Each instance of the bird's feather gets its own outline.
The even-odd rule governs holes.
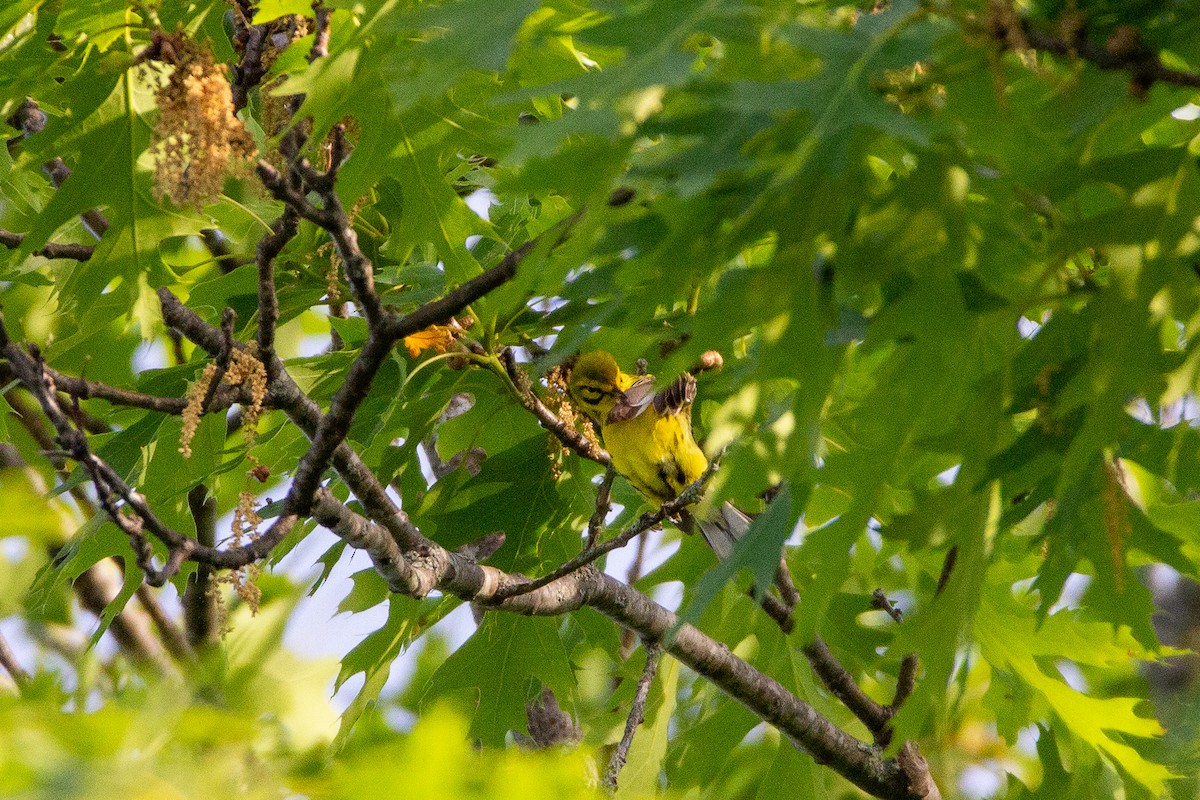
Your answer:
[[[617,402],[607,417],[608,424],[627,421],[639,416],[655,399],[653,392],[653,378],[649,376],[641,376],[627,388],[620,392]]]
[[[656,410],[662,415],[679,413],[689,407],[694,401],[696,394],[696,380],[690,373],[683,373],[668,386],[654,396],[652,401]]]
[[[702,536],[721,561],[729,557],[737,541],[744,537],[750,526],[751,518],[730,503],[725,502],[714,517],[697,520]]]

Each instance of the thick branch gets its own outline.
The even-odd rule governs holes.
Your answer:
[[[776,681],[735,656],[724,646],[687,624],[680,625],[676,616],[626,585],[589,567],[563,580],[578,584],[579,600],[652,641],[664,641],[672,630],[676,632],[668,651],[791,738],[819,763],[827,764],[864,790],[880,798],[920,798],[925,796],[909,789],[909,780],[897,762],[885,759],[879,749],[859,741],[838,728]]]
[[[368,553],[376,569],[393,592],[412,594],[420,588],[418,579],[402,554],[398,545],[386,529],[358,515],[353,514],[326,489],[321,489],[317,493],[313,514],[318,521],[353,547],[364,550]]]

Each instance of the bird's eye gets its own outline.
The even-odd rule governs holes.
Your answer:
[[[579,397],[586,402],[593,403],[598,402],[604,394],[604,392],[594,387],[588,386],[583,386],[578,389]]]

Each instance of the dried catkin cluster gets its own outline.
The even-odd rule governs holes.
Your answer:
[[[233,351],[223,381],[232,386],[245,385],[249,392],[249,403],[245,406],[242,429],[247,449],[252,448],[257,432],[257,424],[262,411],[267,392],[267,377],[265,367],[258,357],[256,343],[250,343],[247,348]]]
[[[253,446],[257,432],[257,426],[267,394],[267,377],[265,367],[257,355],[257,345],[253,342],[243,349],[235,349],[231,352],[229,363],[220,381],[230,386],[246,386],[249,396],[249,402],[245,404],[242,428],[247,452]],[[201,376],[189,389],[187,396],[188,401],[182,415],[183,421],[179,451],[188,459],[191,455],[191,444],[204,411],[203,404],[210,391],[211,385],[218,372],[217,364],[209,363],[205,368]]]
[[[229,363],[220,378],[221,383],[233,386],[244,386],[248,396],[244,405],[242,427],[247,459],[253,466],[247,475],[247,483],[252,478],[262,481],[271,473],[250,451],[256,439],[258,421],[262,413],[267,391],[267,377],[265,367],[257,355],[256,343],[251,342],[245,348],[235,349],[230,353]],[[207,364],[199,379],[189,388],[179,449],[186,459],[192,455],[191,444],[204,411],[203,405],[219,372],[216,363]],[[231,546],[239,547],[258,537],[258,527],[263,520],[256,510],[256,498],[251,491],[241,491],[231,525]],[[219,600],[218,585],[230,585],[253,611],[257,612],[261,592],[254,582],[259,570],[256,565],[252,565],[216,575],[211,589]]]
[[[586,418],[580,418],[571,402],[568,390],[569,371],[558,365],[546,374],[546,380],[548,391],[546,403],[569,428],[581,431],[584,437],[598,450],[602,449],[594,428]],[[549,435],[549,446],[553,455],[560,458],[570,454],[567,449],[555,436]]]
[[[209,596],[216,600],[221,622],[221,637],[230,632],[232,628],[227,621],[227,610],[220,586],[230,586],[246,604],[253,614],[258,614],[262,592],[255,582],[261,571],[258,563],[252,563],[241,568],[215,573],[209,586]]]
[[[178,34],[164,38],[160,62],[174,65],[174,69],[155,94],[160,114],[153,135],[151,149],[155,164],[154,191],[157,198],[169,197],[177,206],[190,205],[197,207],[221,193],[227,175],[245,175],[256,152],[253,138],[234,113],[230,86],[223,67],[215,63],[210,49]]]
[[[211,363],[206,366],[201,378],[190,387],[187,396],[187,404],[182,414],[183,421],[179,451],[186,458],[190,458],[192,454],[191,443],[198,428],[203,411],[203,403],[218,369],[216,364]]]

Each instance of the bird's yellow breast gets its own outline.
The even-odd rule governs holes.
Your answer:
[[[706,457],[693,438],[687,412],[661,415],[651,407],[632,419],[602,425],[601,435],[613,461],[613,468],[656,505],[672,499],[703,474],[708,464]]]

